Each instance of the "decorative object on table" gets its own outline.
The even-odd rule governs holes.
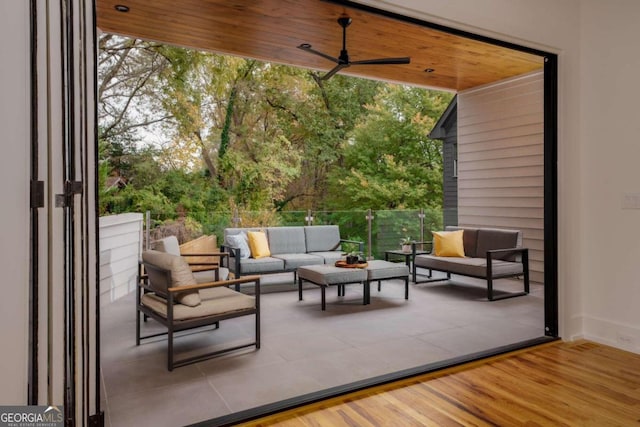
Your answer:
[[[337,260],[335,264],[336,267],[347,268],[366,268],[368,265],[367,261],[361,260],[357,260],[357,261],[353,263],[349,263],[345,260]]]
[[[403,252],[408,253],[412,252],[412,243],[413,243],[410,237],[408,236],[401,239],[401,247]]]
[[[350,253],[346,255],[346,264],[356,264],[358,263],[360,259],[358,254],[356,253]]]

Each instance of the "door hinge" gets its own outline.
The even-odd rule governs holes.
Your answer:
[[[65,181],[63,194],[56,194],[55,199],[55,203],[56,207],[61,208],[67,207],[71,206],[73,197],[74,195],[82,193],[83,185],[81,181]]]
[[[30,208],[41,208],[45,206],[44,181],[30,181]]]

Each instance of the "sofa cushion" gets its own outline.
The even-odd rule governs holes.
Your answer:
[[[256,274],[283,271],[284,269],[284,260],[271,257],[263,257],[265,258],[253,259],[255,258],[241,259],[240,261],[242,274]],[[231,262],[229,266],[231,271],[235,273],[235,263]]]
[[[248,235],[243,231],[236,234],[227,236],[226,241],[228,246],[240,249],[240,258],[249,258],[251,254],[251,251],[248,244]]]
[[[148,269],[149,280],[152,287],[159,286],[159,291],[166,292],[168,287],[177,287],[198,284],[187,262],[180,256],[173,255],[168,253],[154,250],[149,250],[142,253],[142,260],[147,263],[165,270],[169,270],[171,274],[171,283],[166,283],[163,275],[158,275],[156,271]],[[176,294],[175,299],[182,304],[189,306],[197,306],[201,301],[198,290],[182,292]]]
[[[478,257],[486,257],[486,252],[489,250],[515,248],[521,246],[521,241],[520,232],[516,230],[490,229],[478,229],[478,239],[476,255]],[[507,253],[507,254],[496,255],[493,259],[500,259],[508,261],[516,261],[516,255]]]
[[[444,257],[464,257],[465,255],[463,243],[463,238],[464,230],[458,230],[456,231],[450,231],[432,232],[434,240],[433,242],[434,250],[434,255]]]
[[[304,229],[306,245],[306,252],[320,252],[333,251],[339,249],[340,245],[340,238],[339,227],[336,225],[321,225],[317,226],[305,226]]]
[[[311,252],[308,254],[317,256],[323,258],[325,264],[329,264],[334,265],[336,261],[341,260],[343,256],[341,251],[322,251],[318,252]]]
[[[274,258],[282,259],[284,262],[284,268],[287,270],[293,270],[301,266],[310,265],[317,265],[324,264],[324,258],[312,254],[296,253],[294,254],[280,254],[274,255]]]
[[[251,257],[257,259],[267,257],[271,255],[269,244],[266,233],[261,231],[250,231],[247,233],[248,237],[248,242],[251,252]]]
[[[299,227],[293,226],[291,227],[271,227],[267,228],[268,237],[271,254],[280,254],[303,253],[307,252],[305,241],[304,227]]]
[[[418,267],[442,271],[447,271],[456,274],[486,278],[486,258],[469,258],[439,257],[432,255],[417,255],[414,260],[415,265]],[[507,275],[516,275],[523,273],[523,265],[520,263],[497,260],[492,261],[492,277],[497,277]]]

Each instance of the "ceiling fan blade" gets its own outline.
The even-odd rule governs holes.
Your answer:
[[[338,64],[340,63],[339,59],[331,56],[319,51],[312,49],[311,45],[307,43],[303,43],[298,46],[297,47],[302,50],[309,52],[322,57]]]
[[[353,61],[350,62],[350,65],[373,65],[396,64],[410,64],[410,57],[399,57],[397,58],[382,58],[365,60]]]
[[[350,67],[349,66],[349,64],[344,63],[340,63],[332,69],[319,79],[323,80],[327,80],[330,78],[339,71],[344,68]]]

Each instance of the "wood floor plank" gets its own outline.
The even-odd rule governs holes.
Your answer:
[[[587,341],[569,343],[557,342],[376,387],[281,413],[243,424],[243,426],[406,426],[499,426],[512,425],[535,426],[640,426],[640,355]]]

